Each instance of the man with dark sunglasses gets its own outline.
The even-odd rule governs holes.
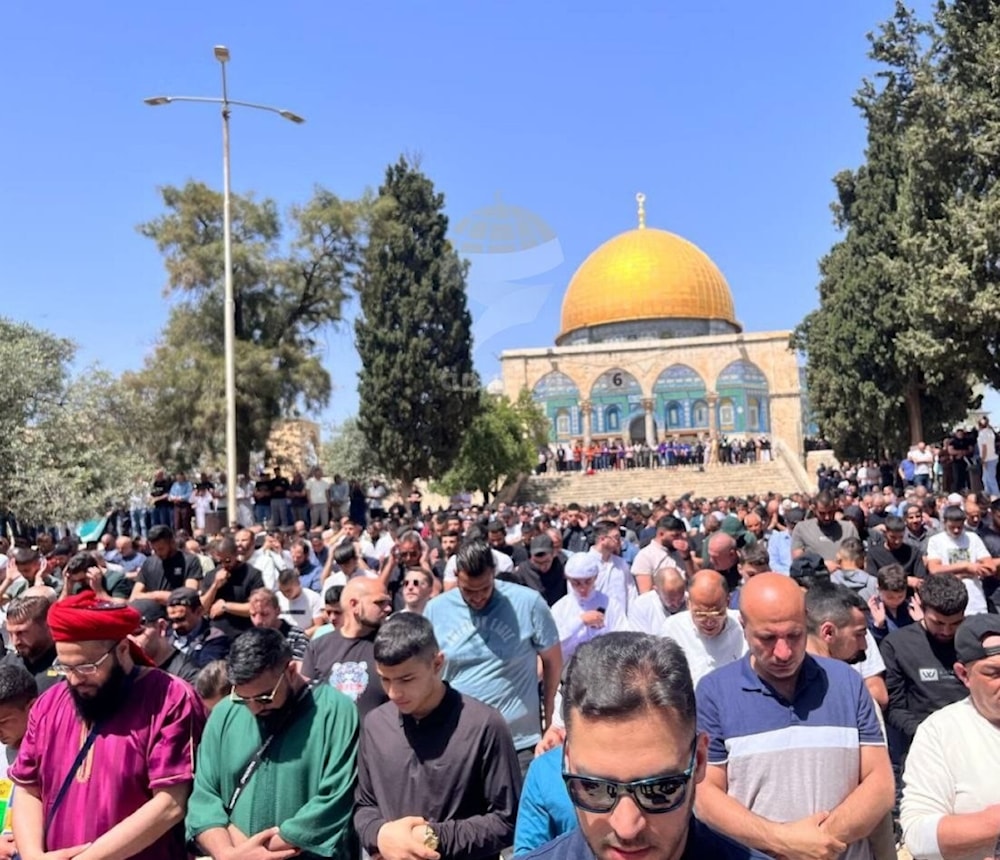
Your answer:
[[[422,615],[425,607],[433,595],[434,588],[433,583],[433,574],[422,568],[418,567],[406,569],[402,582],[402,594],[405,607],[404,611]]]
[[[296,855],[302,858],[346,858],[356,856],[351,828],[358,736],[357,711],[348,698],[326,684],[308,684],[297,672],[290,645],[280,631],[258,627],[237,637],[228,655],[227,670],[231,691],[215,708],[211,728],[204,734],[186,825],[188,839],[195,840],[200,852],[217,860],[230,856],[250,856],[286,860]]]
[[[757,860],[764,856],[712,830],[693,816],[696,787],[704,778],[707,760],[707,737],[697,732],[694,691],[684,654],[672,640],[633,632],[613,632],[580,646],[567,668],[563,683],[563,712],[567,733],[563,754],[562,776],[580,827],[523,856],[532,860],[617,860],[624,857],[641,857],[645,860],[684,860],[703,857],[715,860]]]

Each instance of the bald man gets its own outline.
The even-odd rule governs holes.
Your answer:
[[[374,638],[382,623],[392,610],[392,600],[384,584],[379,579],[358,577],[349,580],[343,588],[340,603],[343,613],[342,627],[310,642],[303,657],[302,674],[311,680],[324,680],[357,704],[361,721],[367,713],[388,700],[377,674],[374,657]]]
[[[716,670],[702,680],[697,691],[698,728],[709,735],[708,772],[696,799],[697,816],[710,826],[769,855],[790,858],[869,860],[873,857],[869,836],[893,805],[894,787],[889,759],[872,700],[859,675],[843,662],[808,655],[805,595],[793,580],[781,574],[765,573],[752,578],[742,589],[740,615],[749,651],[745,658]]]
[[[662,627],[668,618],[687,609],[686,582],[684,574],[674,565],[663,565],[652,576],[652,589],[638,596],[632,603],[628,611],[628,618],[633,629],[652,635],[662,635]]]
[[[665,621],[661,629],[662,635],[671,638],[681,646],[687,659],[693,682],[696,686],[701,679],[712,671],[739,659],[747,653],[747,646],[740,623],[738,611],[728,609],[729,593],[724,578],[714,570],[699,571],[689,582],[687,597],[688,610],[674,615]]]
[[[737,542],[732,536],[720,531],[713,534],[709,539],[707,545],[708,562],[707,567],[721,574],[725,578],[728,589],[732,591],[739,587],[742,579],[739,569]]]

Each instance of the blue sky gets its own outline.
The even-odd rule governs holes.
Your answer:
[[[230,97],[290,108],[309,120],[301,127],[255,111],[236,112],[233,121],[233,190],[275,198],[282,206],[306,200],[317,183],[347,198],[379,184],[386,165],[404,152],[421,154],[423,168],[444,193],[452,225],[496,199],[532,211],[558,236],[562,263],[527,283],[543,295],[476,349],[477,368],[486,381],[497,374],[500,349],[551,345],[558,328],[562,294],[574,270],[597,245],[635,224],[635,192],[645,192],[648,225],[675,231],[701,246],[724,271],[734,295],[738,316],[748,331],[792,328],[816,304],[817,261],[836,238],[829,211],[834,173],[861,160],[865,130],[850,100],[863,75],[871,73],[865,34],[892,12],[892,0],[839,0],[835,3],[648,0],[634,3],[560,2],[289,3],[184,1],[167,4],[1,4],[5,120],[0,149],[0,313],[75,339],[81,367],[96,361],[116,372],[140,366],[167,318],[162,259],[134,225],[160,214],[157,186],[196,178],[221,188],[221,138],[217,110],[199,105],[143,106],[143,97],[159,94],[217,95],[220,82],[212,45],[230,46]],[[349,324],[328,333],[326,360],[336,389],[323,421],[338,421],[357,412],[357,361]],[[472,301],[474,317],[485,312],[484,302]]]

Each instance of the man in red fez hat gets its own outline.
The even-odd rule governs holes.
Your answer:
[[[19,788],[13,823],[17,848],[22,857],[37,858],[50,851],[56,860],[99,860],[114,857],[166,860],[185,856],[182,824],[193,779],[194,751],[206,719],[200,702],[190,685],[149,665],[150,661],[128,637],[140,626],[141,615],[129,606],[106,602],[89,590],[55,603],[47,615],[58,658],[52,667],[67,680],[41,696],[32,709],[19,756],[9,775]]]

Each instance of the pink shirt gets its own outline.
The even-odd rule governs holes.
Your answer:
[[[50,807],[89,732],[77,713],[67,682],[59,683],[41,696],[31,709],[27,731],[9,776],[16,784],[38,786],[42,799],[48,837],[45,850],[49,851],[94,841],[148,801],[156,789],[193,782],[195,748],[205,724],[204,708],[190,685],[157,669],[144,670],[134,682],[121,711],[104,723],[87,757],[79,769],[52,821]],[[174,828],[135,857],[141,860],[171,860],[184,856],[182,827]]]

